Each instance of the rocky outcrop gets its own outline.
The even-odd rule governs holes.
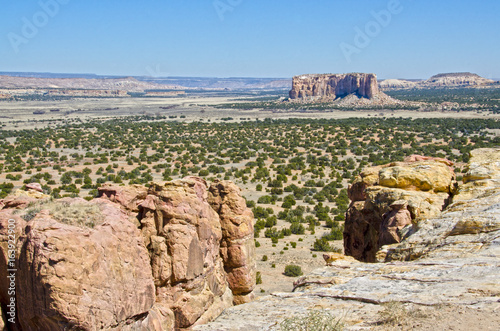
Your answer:
[[[376,75],[372,74],[354,73],[349,74],[333,74],[303,75],[293,77],[292,89],[289,93],[289,97],[293,100],[298,99],[308,101],[331,101],[352,94],[365,98],[371,99],[379,93]]]
[[[448,256],[450,258],[468,256],[491,246],[498,246],[500,235],[500,149],[479,149],[472,152],[466,175],[464,177],[464,184],[460,186],[456,194],[453,198],[453,203],[438,217],[430,218],[418,223],[417,232],[401,244],[385,247],[383,251],[379,253],[378,259],[390,261],[397,260],[412,260],[423,257],[431,258]]]
[[[227,181],[221,181],[212,184],[209,191],[209,202],[212,207],[220,216],[223,239],[221,243],[221,254],[228,277],[229,284],[234,296],[234,304],[240,304],[252,301],[254,298],[253,290],[256,283],[255,274],[256,276],[255,245],[253,237],[253,214],[246,206],[246,201],[240,194],[240,189],[234,183]]]
[[[149,260],[147,251],[136,227],[128,221],[126,215],[114,206],[103,203],[99,206],[103,211],[104,222],[93,229],[87,229],[58,222],[51,217],[48,211],[39,212],[35,218],[26,225],[25,235],[21,240],[23,244],[19,254],[17,282],[18,286],[17,293],[19,321],[23,330],[46,330],[112,328],[121,328],[136,322],[139,316],[147,315],[155,301],[155,291],[152,274],[149,270]]]
[[[493,329],[499,325],[500,266],[498,262],[500,257],[500,148],[476,150],[472,152],[465,184],[459,187],[453,203],[441,214],[429,220],[420,220],[418,230],[398,244],[383,247],[388,263],[363,263],[346,259],[335,259],[330,266],[319,269],[296,281],[294,293],[274,293],[251,303],[230,308],[212,323],[194,328],[194,330],[278,330],[285,319],[293,317],[305,319],[310,312],[321,312],[342,321],[344,330],[355,330],[368,329],[383,330],[392,329],[390,325],[384,324],[383,313],[398,314],[395,310],[398,306],[400,317],[408,315],[407,324],[402,324],[404,319],[398,320],[397,329]],[[423,312],[423,317],[418,317],[417,311]]]
[[[447,205],[455,189],[455,175],[448,160],[412,155],[406,161],[365,169],[349,188],[348,192],[351,203],[346,215],[344,235],[344,249],[346,254],[362,261],[372,262],[376,260],[376,254],[382,244],[389,243],[388,238],[393,237],[396,241],[400,240],[401,236],[393,236],[395,229],[389,231],[388,224],[392,223],[399,230],[407,224],[407,220],[403,220],[403,214],[409,213],[413,224],[417,224],[419,220],[437,216]],[[404,200],[408,202],[407,211],[401,210],[399,215],[391,215],[391,205],[399,200]]]
[[[484,78],[476,74],[466,72],[462,73],[447,73],[435,75],[426,80],[412,81],[396,79],[388,79],[384,80],[379,83],[379,88],[384,91],[404,89],[412,89],[445,88],[449,87],[453,88],[462,87],[483,87],[495,84],[494,80]]]
[[[221,223],[218,215],[207,202],[207,184],[203,179],[191,177],[180,181],[169,182],[164,185],[154,184],[149,188],[147,197],[139,206],[140,212],[138,217],[140,221],[142,235],[149,252],[157,296],[156,301],[168,304],[170,309],[175,313],[175,327],[186,328],[198,321],[207,321],[215,317],[232,304],[233,296],[228,284],[223,262],[220,256],[220,243],[222,239]]]
[[[474,74],[467,72],[462,73],[448,73],[440,74],[433,76],[421,84],[427,87],[435,87],[458,86],[478,86],[492,84],[495,82],[489,79],[484,78],[476,74]]]
[[[82,199],[64,199],[53,201],[41,197],[17,210],[10,208],[19,197],[6,199],[8,203],[0,212],[0,275],[7,275],[9,219],[14,219],[19,240],[17,244],[18,320],[23,330],[47,329],[54,330],[78,329],[171,330],[208,322],[234,303],[250,302],[255,281],[255,264],[253,234],[253,216],[235,185],[230,182],[215,183],[209,191],[206,181],[195,177],[189,177],[182,180],[160,184],[153,184],[148,188],[140,186],[122,187],[107,185],[100,189],[101,197],[88,202]],[[4,312],[8,301],[6,276],[0,280],[0,302]]]

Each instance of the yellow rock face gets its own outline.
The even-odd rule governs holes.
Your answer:
[[[367,168],[360,174],[349,188],[349,197],[352,202],[346,216],[344,236],[344,247],[345,253],[363,261],[372,262],[377,260],[376,253],[379,248],[379,239],[381,228],[385,215],[391,211],[391,204],[399,200],[405,200],[408,204],[407,208],[411,215],[412,222],[415,226],[420,220],[438,216],[450,202],[451,194],[456,191],[455,173],[450,166],[451,162],[444,160],[439,160],[418,156],[406,162],[396,162],[385,165]]]
[[[413,163],[397,165],[381,169],[379,172],[379,185],[392,188],[398,188],[408,190],[441,192],[450,193],[450,188],[454,179],[454,173],[449,167],[442,163],[433,161],[422,161]]]
[[[26,191],[22,190],[16,190],[12,196],[17,197],[25,196],[29,198],[42,199],[49,198],[50,196],[35,190],[30,190]]]
[[[356,260],[350,256],[347,256],[343,254],[337,253],[324,253],[323,256],[324,259],[328,266],[334,262],[341,261],[355,262]]]

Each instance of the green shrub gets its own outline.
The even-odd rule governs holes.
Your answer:
[[[325,234],[321,237],[329,241],[334,240],[342,240],[343,238],[343,227],[341,228],[335,227],[331,229],[330,233]]]
[[[267,261],[268,260],[268,256],[266,255],[265,254],[262,258],[262,261]]]
[[[325,238],[320,238],[322,239],[316,239],[313,246],[313,250],[317,251],[332,252],[334,249]]]
[[[290,227],[290,229],[291,233],[296,234],[303,234],[305,233],[305,229],[303,225],[297,222],[293,222]]]
[[[256,285],[261,284],[262,284],[262,277],[260,272],[257,272],[256,275]]]
[[[294,265],[287,265],[285,268],[284,275],[290,277],[297,277],[303,275],[303,273],[300,266]]]

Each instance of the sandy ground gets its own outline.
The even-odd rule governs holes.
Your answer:
[[[61,124],[76,121],[83,121],[91,119],[133,115],[150,115],[179,116],[174,120],[193,121],[208,121],[217,122],[226,117],[233,117],[236,122],[243,118],[251,120],[269,118],[327,118],[339,119],[357,117],[365,118],[372,117],[436,118],[500,118],[500,114],[494,114],[490,112],[422,112],[404,110],[398,111],[385,111],[375,110],[316,112],[279,112],[252,110],[219,109],[211,107],[218,104],[231,102],[235,98],[219,97],[200,97],[194,98],[182,97],[174,98],[122,98],[78,99],[59,101],[22,101],[18,102],[6,101],[0,102],[0,122],[4,129],[25,129],[45,126],[57,123]],[[45,114],[34,115],[33,111],[45,111]],[[170,109],[163,109],[159,107],[168,107],[173,105],[177,107]],[[50,109],[59,109],[59,112],[51,112]],[[180,119],[183,114],[186,119]]]

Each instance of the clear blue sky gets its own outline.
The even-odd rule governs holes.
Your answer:
[[[14,1],[0,0],[0,71],[25,71],[114,75],[251,77],[290,77],[297,74],[314,73],[374,72],[381,78],[427,78],[434,74],[444,72],[471,71],[488,78],[500,78],[500,0],[467,1],[463,0],[215,0],[52,0]],[[388,20],[384,17],[382,24],[377,23],[372,13],[387,9],[396,2],[400,4]],[[372,29],[368,38],[355,40],[357,28],[365,33],[367,27]],[[40,3],[60,3],[58,8],[43,9]],[[346,44],[357,48],[350,55],[345,55]],[[27,28],[32,23],[38,31]]]

